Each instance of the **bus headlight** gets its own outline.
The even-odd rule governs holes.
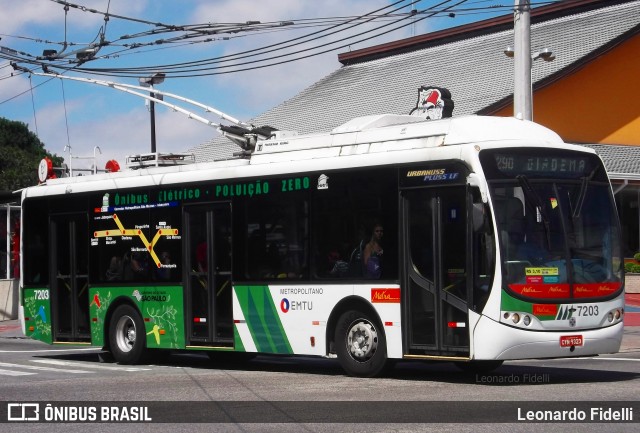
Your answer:
[[[615,308],[617,309],[612,310],[608,313],[607,318],[610,323],[615,321],[619,321],[622,317],[624,314],[624,309],[619,308]]]
[[[517,324],[520,320],[520,315],[518,313],[514,313],[511,317],[513,323]]]
[[[531,320],[530,316],[526,315],[523,318],[523,323],[525,326],[529,326],[531,322]]]

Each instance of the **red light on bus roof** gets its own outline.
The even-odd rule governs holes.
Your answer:
[[[106,163],[105,167],[105,171],[111,173],[120,171],[120,167],[118,162],[115,160],[110,160]]]

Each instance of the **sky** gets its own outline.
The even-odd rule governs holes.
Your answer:
[[[115,159],[123,166],[127,155],[150,152],[150,115],[144,99],[96,84],[38,76],[44,63],[65,76],[104,80],[138,86],[138,77],[165,71],[167,79],[155,88],[212,106],[244,122],[285,101],[340,67],[337,54],[510,13],[514,0],[469,0],[455,7],[461,1],[318,0],[74,0],[66,12],[63,0],[0,0],[0,46],[5,53],[17,51],[20,58],[32,61],[17,63],[35,74],[15,72],[7,60],[0,58],[0,117],[25,123],[36,133],[49,152],[62,156],[74,168],[103,167],[108,160]],[[161,152],[184,152],[218,135],[216,130],[171,109],[156,104],[155,115],[157,150]],[[75,51],[89,49],[101,37],[111,43],[100,48],[94,59],[78,65]],[[270,61],[258,56],[240,58],[228,57],[278,43],[269,55],[280,56]],[[174,100],[165,99],[214,122],[220,122],[219,117],[198,107]],[[384,7],[377,15],[388,13],[392,15],[365,23],[361,20],[343,24],[351,18],[364,15]],[[218,60],[195,71],[191,68],[171,68],[167,65],[205,60]],[[411,22],[409,16],[412,8],[420,12],[413,17],[421,21],[367,40],[363,39]],[[219,32],[191,38],[197,23]],[[320,31],[316,40],[297,39],[298,45],[287,48],[284,42]],[[54,60],[42,59],[44,50],[55,50],[60,56]],[[427,14],[447,6],[453,9],[431,17]],[[167,25],[189,27],[167,32]],[[138,68],[133,73],[122,68]],[[373,28],[387,24],[380,31]]]

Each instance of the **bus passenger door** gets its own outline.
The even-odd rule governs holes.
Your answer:
[[[187,250],[184,255],[189,266],[185,268],[187,317],[188,323],[187,327],[190,344],[203,346],[214,345],[232,346],[233,341],[232,293],[231,280],[231,207],[229,202],[203,206],[196,206],[185,208],[185,219],[187,230]]]
[[[469,353],[469,340],[467,294],[467,280],[468,268],[467,247],[466,188],[462,186],[452,186],[434,189],[420,189],[403,192],[403,234],[405,270],[403,280],[403,294],[405,317],[405,352],[409,354],[440,357],[467,357]]]
[[[88,258],[89,238],[87,213],[77,214],[53,215],[50,221],[50,234],[49,257],[51,261],[50,271],[53,333],[53,341],[90,341],[89,302],[88,271]]]

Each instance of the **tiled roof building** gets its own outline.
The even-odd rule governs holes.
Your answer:
[[[534,61],[532,67],[533,99],[533,119],[557,132],[566,142],[590,145],[601,155],[614,184],[625,237],[629,239],[628,254],[640,249],[640,218],[638,214],[640,177],[640,79],[640,0],[570,0],[533,9],[531,13],[531,52],[550,47],[556,57],[552,62]],[[300,133],[327,132],[355,117],[385,113],[406,114],[415,106],[418,86],[425,85],[449,88],[455,103],[454,116],[470,114],[513,115],[514,61],[502,52],[514,41],[513,15],[505,16],[400,40],[338,55],[340,68],[296,95],[251,120],[256,126],[268,125],[281,130],[294,130]],[[217,137],[192,149],[198,162],[232,158],[239,149],[225,138]]]
[[[417,88],[422,84],[448,87],[456,103],[453,116],[468,114],[490,114],[511,101],[513,93],[513,60],[504,55],[505,46],[513,44],[513,19],[511,15],[339,55],[343,66],[290,99],[251,120],[255,125],[268,125],[284,130],[294,130],[300,133],[326,132],[354,117],[383,113],[406,114],[413,106],[417,97]],[[573,7],[553,5],[549,7],[534,9],[532,16],[532,52],[547,46],[557,54],[553,62],[536,61],[532,70],[534,89],[560,78],[599,54],[621,38],[625,39],[640,32],[640,1],[599,1],[564,2]],[[230,158],[238,148],[222,137],[216,137],[192,149],[199,161]]]

